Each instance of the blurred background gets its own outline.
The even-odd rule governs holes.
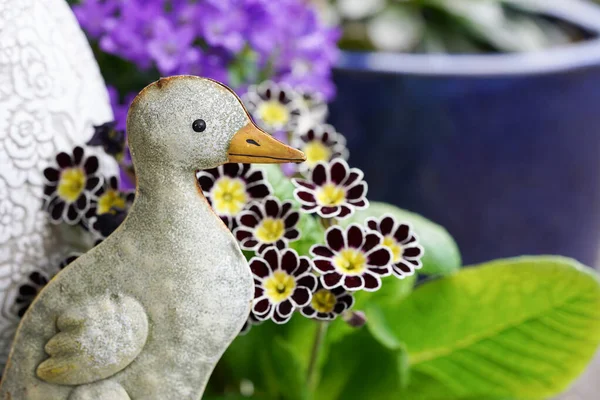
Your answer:
[[[31,0],[0,6],[0,68],[15,57],[11,49],[28,47],[33,40],[46,45],[24,53],[19,61],[28,73],[0,71],[0,124],[4,123],[9,91],[13,89],[25,103],[46,95],[49,79],[64,80],[64,92],[71,96],[68,80],[88,87],[90,94],[74,94],[67,113],[74,122],[85,115],[87,128],[115,119],[117,129],[124,129],[128,106],[137,92],[161,76],[190,73],[224,81],[242,95],[252,85],[267,80],[292,86],[301,93],[310,93],[329,104],[327,121],[346,137],[350,164],[365,171],[371,201],[384,201],[420,214],[444,227],[457,242],[464,264],[476,264],[493,259],[528,254],[566,255],[595,268],[599,267],[600,219],[600,39],[600,5],[590,0],[222,0],[71,0],[67,1],[87,39],[80,43],[71,19],[53,6],[64,0],[44,0],[29,22],[23,17],[33,6]],[[8,293],[18,290],[25,274],[17,271],[24,262],[48,263],[48,257],[29,256],[28,243],[47,240],[38,235],[36,206],[22,227],[0,232],[0,243],[11,243],[11,251],[0,253]],[[8,199],[7,186],[31,195],[40,182],[28,178],[24,160],[46,160],[53,154],[44,142],[34,152],[0,153],[0,162],[18,158],[17,167],[0,172],[0,199]],[[598,361],[564,399],[599,399],[600,385],[593,377],[600,373]],[[0,339],[8,343],[19,320],[13,309],[17,293],[4,299]],[[6,227],[29,215],[7,202],[0,207],[0,216]],[[73,75],[56,77],[46,73],[43,61],[49,59],[58,66],[73,65]],[[62,132],[83,130],[84,122],[46,123]],[[2,28],[19,19],[20,35],[2,37]],[[64,31],[40,28],[48,14]],[[123,188],[133,185],[125,167],[121,172]],[[12,240],[26,232],[33,238],[25,244]],[[50,56],[57,49],[73,58]],[[20,147],[28,140],[16,138]],[[33,121],[18,122],[35,126]]]
[[[470,263],[521,254],[560,254],[574,257],[593,266],[597,261],[600,188],[598,182],[599,115],[596,111],[598,77],[600,15],[594,4],[577,1],[472,1],[468,0],[366,1],[341,0],[323,5],[325,15],[342,24],[343,34],[339,44],[345,50],[333,75],[339,93],[332,105],[331,120],[347,136],[353,163],[363,169],[370,180],[370,195],[418,212],[445,226],[458,242],[465,262]],[[385,167],[369,160],[386,160]]]
[[[346,135],[353,165],[363,169],[369,180],[369,196],[415,211],[444,226],[458,243],[465,264],[522,254],[562,254],[598,268],[600,233],[600,158],[600,115],[596,105],[600,99],[600,13],[594,1],[528,0],[405,0],[338,0],[319,2],[323,15],[331,22],[341,24],[342,34],[339,44],[343,51],[332,77],[339,92],[331,105],[331,122]],[[599,397],[600,356],[574,388],[560,399],[595,399]]]
[[[285,0],[264,9],[251,2],[213,1],[212,11],[198,15],[193,1],[149,1],[142,7],[132,0],[120,9],[116,0],[72,2],[76,17],[88,36],[109,91],[118,127],[123,129],[127,106],[136,92],[160,76],[187,72],[222,80],[243,93],[248,85],[269,79],[322,93],[330,103],[329,122],[346,137],[352,165],[363,169],[370,183],[369,197],[412,210],[443,225],[457,241],[466,264],[522,254],[561,254],[595,266],[600,232],[600,191],[597,125],[598,81],[600,12],[594,2],[580,0],[313,0],[309,3]],[[171,5],[166,13],[161,7],[163,2]],[[198,29],[203,39],[193,37]]]

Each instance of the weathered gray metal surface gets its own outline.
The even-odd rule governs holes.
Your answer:
[[[235,134],[250,122],[244,108],[234,93],[216,82],[195,77],[175,77],[162,80],[146,88],[133,103],[128,119],[129,140],[138,180],[137,198],[126,220],[110,237],[60,272],[39,295],[25,315],[17,333],[0,392],[0,399],[78,399],[82,398],[139,399],[199,399],[216,362],[240,330],[248,315],[253,294],[253,282],[247,263],[234,238],[212,210],[196,184],[195,171],[200,168],[212,168],[227,161],[229,144]],[[203,118],[208,126],[203,133],[192,130],[193,120]]]

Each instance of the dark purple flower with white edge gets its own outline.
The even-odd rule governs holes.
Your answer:
[[[197,172],[196,176],[201,188],[215,212],[225,223],[232,231],[235,227],[236,223],[235,217],[241,213],[252,200],[259,200],[264,198],[271,194],[271,188],[264,176],[262,170],[251,166],[250,164],[230,163],[215,168]]]
[[[424,253],[423,247],[419,245],[417,236],[409,223],[400,222],[393,216],[387,214],[379,219],[373,218],[367,219],[366,224],[369,229],[380,233],[383,237],[383,245],[387,247],[391,251],[393,256],[391,268],[394,275],[401,279],[414,274],[416,269],[420,269],[422,266],[421,258]]]
[[[13,307],[14,313],[21,319],[35,298],[43,288],[58,271],[63,269],[78,258],[82,254],[78,253],[72,253],[58,264],[58,269],[55,264],[43,269],[33,271],[28,275],[26,280],[18,287],[18,290]]]
[[[40,270],[41,271],[34,271],[29,274],[26,281],[21,284],[18,289],[18,293],[16,299],[15,298],[14,310],[18,317],[21,319],[35,298],[43,288],[49,281],[48,273]]]
[[[343,219],[348,217],[357,209],[363,209],[368,207],[367,192],[367,184],[363,179],[363,172],[356,168],[350,168],[345,160],[337,158],[328,163],[318,162],[310,173],[308,180],[302,179],[293,179],[292,181],[296,187],[294,194],[295,198],[301,203],[301,211],[308,213],[315,213],[324,218],[334,218]]]
[[[332,289],[340,286],[349,291],[354,291],[362,289],[366,291],[377,291],[381,286],[381,277],[391,275],[390,265],[392,258],[392,252],[383,245],[383,237],[378,232],[368,231],[358,224],[352,224],[346,229],[336,226],[330,227],[325,234],[326,245],[313,245],[309,251],[314,257],[315,270],[322,274],[321,281],[325,288]]]
[[[317,288],[317,279],[312,273],[313,263],[307,256],[299,256],[295,250],[289,248],[282,250],[273,247],[267,249],[259,256],[253,257],[250,261],[250,267],[254,276],[255,294],[252,310],[257,320],[261,321],[272,319],[275,323],[282,324],[290,319],[295,309],[303,307],[310,303],[312,296],[312,292]]]
[[[261,253],[267,248],[272,246],[282,249],[286,247],[289,241],[296,241],[300,236],[300,232],[296,229],[300,216],[298,211],[292,209],[292,202],[286,201],[282,203],[277,197],[269,196],[259,202],[254,202],[237,216],[237,223],[238,227],[235,230],[235,235],[242,248],[246,250],[253,250]]]
[[[242,98],[248,110],[257,124],[267,131],[272,134],[278,131],[294,131],[298,126],[301,117],[308,113],[300,95],[289,86],[284,84],[277,84],[270,81],[266,81],[256,86],[250,86]]]
[[[86,144],[89,146],[97,146],[102,147],[105,152],[106,153],[112,156],[119,162],[123,160],[126,143],[125,131],[116,129],[117,121],[111,121],[102,124],[93,126],[94,132],[91,138]]]
[[[346,311],[352,308],[354,304],[354,297],[341,286],[331,289],[324,288],[320,282],[313,293],[311,302],[300,310],[301,314],[309,318],[312,318],[320,320],[333,320]]]
[[[120,190],[117,177],[113,176],[105,180],[103,186],[96,191],[94,201],[82,221],[84,226],[99,238],[104,239],[110,235],[122,222],[126,216],[135,198],[135,192],[131,190]]]
[[[317,163],[322,162],[326,163],[335,158],[339,158],[348,159],[348,153],[344,136],[337,132],[335,128],[328,124],[319,124],[311,127],[305,131],[295,136],[293,141],[292,146],[301,150],[306,154],[306,161],[298,165],[299,169],[304,172],[309,170],[315,167]]]
[[[323,94],[319,92],[308,90],[302,88],[296,89],[309,112],[308,119],[310,121],[310,125],[318,124],[322,124],[326,121],[328,114],[328,106],[325,98]]]
[[[51,222],[55,223],[64,222],[71,225],[78,224],[92,205],[92,201],[96,196],[96,192],[102,187],[103,179],[98,173],[99,163],[97,156],[85,157],[83,147],[78,146],[73,149],[72,154],[61,152],[56,156],[56,166],[46,168],[43,173],[46,180],[44,188],[44,198],[43,209],[47,211]]]

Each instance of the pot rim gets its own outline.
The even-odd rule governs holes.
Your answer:
[[[565,1],[556,1],[545,5],[548,15],[571,22],[598,35],[598,37],[573,44],[553,47],[545,50],[535,52],[479,55],[451,54],[416,54],[381,52],[357,52],[341,51],[339,60],[336,65],[336,69],[365,72],[422,75],[486,76],[503,75],[520,75],[543,74],[596,66],[600,66],[600,6],[583,0],[569,0]]]

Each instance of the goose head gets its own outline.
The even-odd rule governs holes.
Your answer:
[[[151,166],[196,172],[196,170],[213,168],[225,163],[274,163],[301,162],[306,159],[303,153],[280,142],[254,124],[240,99],[233,91],[222,84],[210,79],[193,76],[175,76],[167,78],[162,78],[143,89],[133,102],[128,113],[127,128],[129,145],[134,165],[149,170]]]

